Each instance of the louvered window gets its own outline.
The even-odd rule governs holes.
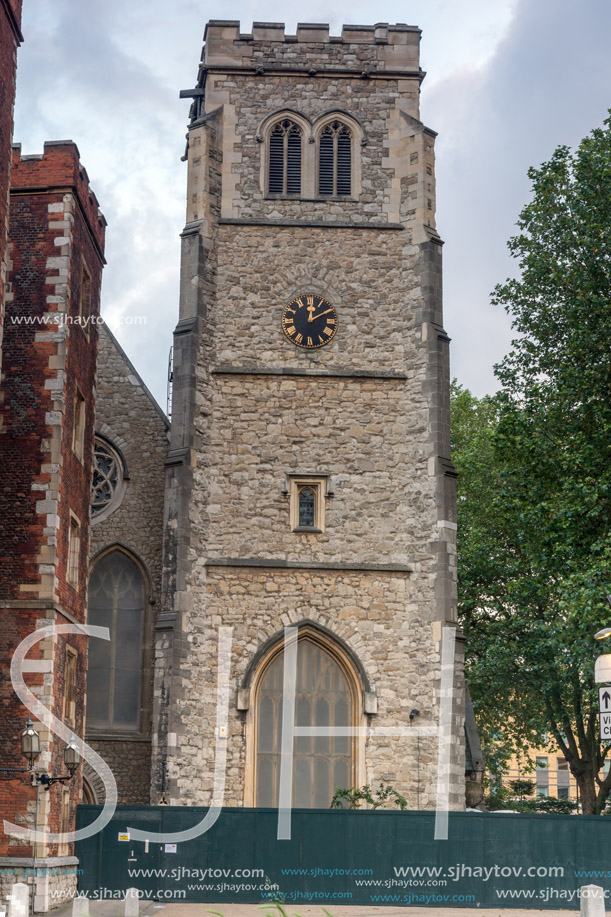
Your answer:
[[[301,184],[302,136],[300,127],[287,118],[275,125],[271,133],[269,143],[269,164],[268,189],[270,193],[297,195],[301,194]]]
[[[351,194],[351,158],[352,138],[350,130],[339,121],[333,121],[324,128],[319,140],[319,173],[318,182],[320,195],[339,196],[347,196]]]

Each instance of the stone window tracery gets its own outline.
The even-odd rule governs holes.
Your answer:
[[[295,726],[349,728],[356,722],[357,699],[354,679],[333,648],[306,634],[298,641],[295,710]],[[309,808],[328,808],[336,787],[347,788],[354,784],[356,761],[356,744],[352,736],[296,736],[293,749],[293,806]],[[273,655],[271,660],[265,667],[257,689],[255,712],[256,755],[255,768],[255,806],[277,807],[278,801],[281,749],[284,654],[282,650]]]
[[[87,706],[87,728],[99,732],[139,732],[141,728],[142,684],[145,612],[145,582],[139,566],[124,551],[116,549],[105,555],[96,565],[90,578],[89,589],[88,623],[109,628],[111,641],[93,640],[89,650]]]
[[[96,521],[107,516],[119,506],[122,499],[125,487],[125,473],[124,464],[118,451],[106,440],[96,435],[94,446],[94,460],[91,499],[91,511],[92,521]]]

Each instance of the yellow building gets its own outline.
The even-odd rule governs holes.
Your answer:
[[[579,801],[579,793],[576,781],[569,768],[568,762],[556,746],[551,745],[537,750],[532,750],[529,755],[521,754],[515,755],[510,761],[501,778],[502,786],[512,790],[514,780],[528,780],[534,784],[534,792],[527,798],[542,797],[549,797]],[[607,774],[611,763],[607,761],[601,771],[601,777]],[[516,796],[525,795],[516,792]]]

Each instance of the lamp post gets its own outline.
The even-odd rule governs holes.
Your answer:
[[[27,769],[31,774],[31,785],[36,787],[35,825],[34,829],[32,882],[31,905],[31,912],[34,916],[36,880],[37,840],[40,789],[41,785],[48,792],[53,784],[58,783],[64,784],[73,778],[81,762],[81,756],[76,745],[74,735],[64,750],[64,763],[69,773],[65,775],[52,776],[46,773],[38,773],[33,770],[34,764],[40,753],[40,737],[29,717],[21,736],[21,751],[29,765]]]

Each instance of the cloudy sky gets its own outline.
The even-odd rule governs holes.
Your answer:
[[[245,32],[254,21],[284,21],[289,32],[301,21],[330,22],[333,34],[340,34],[342,23],[405,22],[422,27],[422,66],[428,73],[423,87],[422,120],[437,132],[438,228],[445,242],[445,325],[452,338],[452,373],[479,396],[496,388],[492,367],[509,348],[512,330],[505,314],[488,303],[491,289],[515,269],[505,250],[518,213],[530,194],[526,169],[548,159],[558,144],[574,145],[603,120],[611,104],[611,5],[608,0],[420,0],[371,4],[358,0],[304,0],[298,4],[276,0],[226,0],[218,5],[180,0],[24,0],[24,44],[19,52],[15,137],[25,154],[41,152],[45,140],[74,139],[107,220],[107,259],[102,294],[104,315],[154,394],[165,408],[166,366],[178,304],[179,234],[183,226],[186,167],[181,161],[189,103],[178,99],[178,90],[194,86],[205,23],[210,18],[240,19]],[[133,325],[136,316],[146,316],[146,325]]]

